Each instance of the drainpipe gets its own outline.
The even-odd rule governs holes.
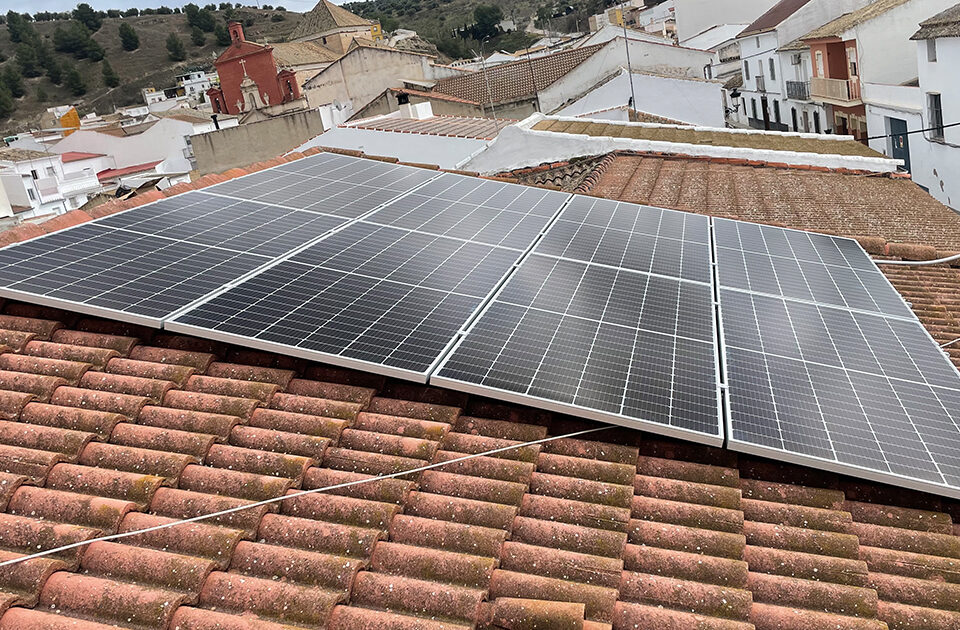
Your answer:
[[[220,128],[217,114],[213,114],[212,113],[211,118],[215,127],[215,130],[219,130]]]

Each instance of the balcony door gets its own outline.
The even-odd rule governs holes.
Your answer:
[[[907,122],[901,119],[887,117],[887,122],[888,120],[891,148],[890,154],[892,158],[905,161],[903,167],[907,172],[911,172],[909,141]]]

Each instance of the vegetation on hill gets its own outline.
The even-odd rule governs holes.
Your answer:
[[[141,89],[150,85],[159,89],[173,86],[175,76],[193,68],[212,69],[214,59],[230,41],[225,24],[234,19],[242,22],[248,38],[260,41],[281,41],[295,28],[301,14],[286,13],[283,7],[258,9],[229,3],[182,9],[167,8],[97,11],[82,3],[69,13],[41,12],[29,15],[12,11],[0,16],[0,129],[4,135],[39,127],[40,116],[47,107],[73,103],[83,113],[95,110],[102,114],[110,113],[117,107],[142,103]],[[170,35],[176,36],[184,47],[184,60],[170,61],[166,42]],[[203,43],[195,36],[194,27],[202,31]],[[272,17],[279,14],[286,16],[283,21],[273,21]]]

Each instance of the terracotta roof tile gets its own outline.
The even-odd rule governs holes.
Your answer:
[[[556,630],[614,628],[769,630],[824,628],[921,630],[958,627],[960,546],[951,514],[960,514],[957,502],[839,478],[827,473],[756,460],[724,451],[612,429],[594,440],[562,440],[445,466],[425,473],[349,487],[63,553],[0,575],[0,628],[96,629],[112,627],[271,630],[293,627],[427,629],[506,627],[533,621]],[[128,532],[304,489],[317,489],[557,434],[580,424],[543,412],[191,338],[110,325],[62,311],[9,303],[0,328],[39,335],[0,355],[0,394],[0,517],[0,555],[26,553],[115,531]],[[885,269],[938,339],[960,338],[958,268]],[[714,168],[701,161],[696,169],[676,168],[659,177],[660,162],[619,188],[692,205],[713,187],[692,184]],[[888,230],[933,230],[934,222],[878,223],[870,248],[889,255]],[[910,248],[893,249],[899,255],[921,255]],[[751,168],[744,180],[768,169]]]

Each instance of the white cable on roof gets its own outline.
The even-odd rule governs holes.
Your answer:
[[[875,264],[919,266],[927,266],[948,263],[956,260],[960,260],[960,254],[956,254],[947,257],[934,260],[919,261],[899,260],[874,259]]]
[[[394,478],[421,472],[467,460],[499,453],[528,446],[532,446],[557,440],[572,438],[612,428],[608,425],[521,443],[467,455],[442,462],[431,463],[420,467],[402,471],[313,489],[305,490],[211,513],[183,519],[132,531],[107,535],[66,545],[0,562],[0,568],[82,547],[97,542],[106,542],[134,536],[189,523],[197,522],[315,493],[344,488],[371,482]]]

